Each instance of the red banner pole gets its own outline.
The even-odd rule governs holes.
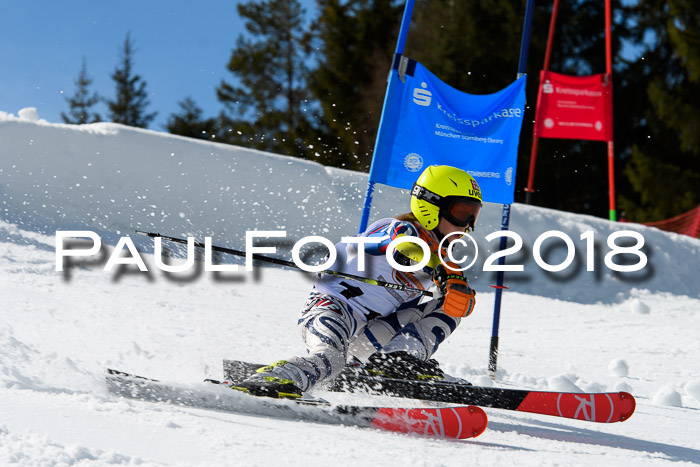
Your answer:
[[[608,141],[608,158],[609,180],[609,219],[612,221],[616,221],[615,191],[614,174],[614,154],[613,141]]]
[[[525,188],[526,194],[526,204],[531,204],[532,198],[532,193],[534,193],[534,179],[538,145],[539,138],[536,133],[537,121],[535,121],[535,125],[533,129],[533,138],[527,188]],[[549,28],[543,71],[548,71],[550,65],[551,53],[559,4],[559,0],[554,0],[551,18]],[[540,103],[540,93],[538,93],[538,100],[536,109],[539,109]],[[540,90],[542,85],[541,81],[542,79],[540,74]]]
[[[531,204],[532,200],[532,193],[535,191],[533,187],[534,183],[534,178],[536,161],[539,137],[535,134],[535,130],[533,130],[533,137],[529,170],[528,179],[528,184],[525,189],[526,193],[526,204]]]
[[[612,67],[611,44],[611,7],[610,0],[605,0],[605,17],[606,39],[606,73],[612,78]]]
[[[559,0],[554,0],[548,35],[546,50],[544,65],[544,72],[549,70],[551,55],[554,34],[559,5]]]
[[[605,0],[605,6],[606,50],[606,71],[610,95],[610,103],[612,111],[612,63],[611,40],[611,4],[610,0]],[[609,133],[611,138],[608,142],[609,197],[609,217],[611,221],[616,221],[615,191],[614,172],[614,152],[613,135],[612,128]],[[607,123],[612,126],[612,121]]]

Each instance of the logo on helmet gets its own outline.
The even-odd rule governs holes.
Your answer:
[[[474,178],[469,179],[473,188],[469,190],[468,195],[476,198],[481,199],[482,197],[480,188],[477,182]]]
[[[416,172],[422,169],[424,163],[422,158],[419,154],[415,153],[411,153],[404,157],[404,167],[410,172]]]

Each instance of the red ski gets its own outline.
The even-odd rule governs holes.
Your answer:
[[[634,413],[636,406],[635,398],[630,394],[625,392],[601,393],[568,393],[527,391],[527,394],[514,410],[603,423],[608,423],[625,421]]]
[[[210,384],[185,385],[163,382],[114,370],[107,369],[106,380],[109,390],[118,395],[132,399],[155,402],[169,402],[174,404],[235,413],[313,422],[377,428],[394,432],[409,433],[432,437],[463,439],[479,436],[487,428],[487,414],[479,407],[465,406],[438,408],[402,408],[343,405],[332,406],[328,402],[318,399],[297,401],[254,396],[233,390],[217,381],[207,380]]]
[[[351,392],[368,390],[384,394],[418,399],[426,401],[441,402],[504,409],[602,423],[610,423],[626,421],[634,412],[636,407],[635,397],[626,392],[592,393],[569,393],[472,386],[458,383],[440,382],[424,382],[357,376],[353,376],[334,386],[330,389]]]
[[[603,423],[609,423],[625,421],[634,413],[636,406],[634,397],[626,392],[592,393],[567,393],[491,387],[482,387],[460,382],[403,380],[363,374],[353,367],[347,367],[328,387],[329,391],[352,392],[361,391],[427,401],[512,410]],[[262,365],[233,360],[224,360],[224,373],[229,381],[239,381],[253,373]]]

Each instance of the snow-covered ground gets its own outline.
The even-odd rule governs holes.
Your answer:
[[[167,380],[195,383],[206,377],[220,378],[222,358],[268,362],[304,351],[294,324],[309,287],[309,278],[297,271],[260,267],[255,274],[194,273],[178,280],[155,269],[151,254],[143,254],[151,272],[108,273],[95,265],[70,269],[70,274],[55,271],[55,230],[94,229],[108,244],[139,227],[176,235],[213,235],[215,243],[241,248],[244,231],[287,229],[290,240],[315,233],[336,240],[357,226],[366,176],[293,159],[108,124],[79,127],[42,123],[28,110],[19,118],[0,114],[0,457],[0,465],[212,464],[243,465],[359,465],[670,465],[700,463],[700,241],[638,226],[626,226],[644,234],[649,262],[647,275],[612,274],[604,267],[605,237],[624,226],[589,217],[515,204],[512,227],[525,241],[524,252],[515,258],[525,264],[525,273],[507,273],[501,320],[498,386],[589,391],[626,390],[637,397],[636,415],[624,423],[605,425],[488,409],[489,429],[474,441],[447,441],[361,429],[277,420],[120,399],[106,392],[102,369],[110,367]],[[491,384],[486,374],[493,305],[492,276],[480,272],[483,259],[476,266],[477,309],[443,345],[436,356],[446,371],[479,384]],[[577,243],[578,269],[562,276],[538,270],[531,257],[532,244],[542,231],[563,230]],[[384,188],[377,198],[376,217],[407,209],[405,191]],[[585,248],[578,235],[592,229],[601,239],[596,273],[585,271]],[[498,229],[501,208],[489,204],[480,222],[481,236]],[[355,396],[354,402],[373,403],[365,396]],[[138,244],[148,251],[149,240]]]

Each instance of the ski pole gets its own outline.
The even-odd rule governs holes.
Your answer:
[[[325,270],[317,274],[322,275],[329,275],[395,290],[411,292],[432,297],[433,293],[426,290],[416,288],[364,277],[357,275],[331,270]],[[288,267],[301,270],[294,262],[261,255],[254,253],[250,255],[254,260]],[[135,232],[152,238],[159,237],[175,243],[188,244],[188,240],[176,237],[146,231],[136,230]],[[211,250],[229,254],[237,256],[246,257],[247,253],[243,251],[211,245]],[[195,241],[194,246],[201,248],[205,248],[205,244],[200,242]]]

